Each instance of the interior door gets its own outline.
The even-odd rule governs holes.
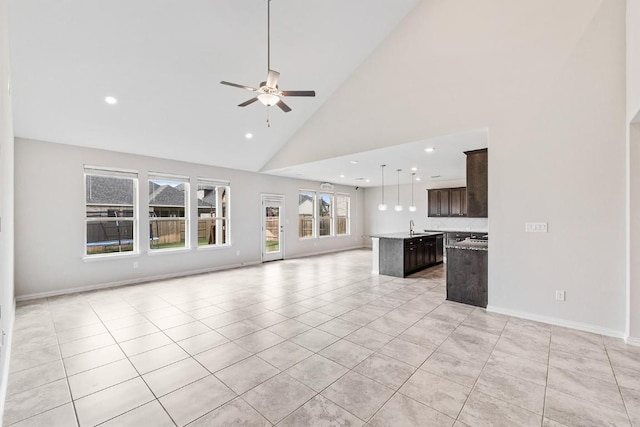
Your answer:
[[[276,195],[262,195],[262,260],[263,262],[283,259],[284,251],[284,196]]]

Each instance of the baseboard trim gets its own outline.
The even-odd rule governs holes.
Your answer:
[[[150,276],[142,278],[117,281],[60,290],[50,291],[21,295],[16,297],[16,301],[25,301],[43,298],[65,295],[73,293],[83,292],[143,283],[159,280],[163,280],[213,272],[261,264],[260,260],[242,263],[229,265],[181,272]]]
[[[603,335],[611,337],[624,339],[626,334],[622,331],[619,331],[590,324],[571,321],[564,319],[553,317],[539,315],[531,313],[494,306],[489,305],[486,309],[490,312],[536,321],[553,325],[565,327],[582,331]]]
[[[640,346],[640,338],[628,336],[629,335],[625,336],[625,340],[626,344],[634,346]]]
[[[0,384],[0,425],[4,425],[3,418],[7,391],[9,371],[10,362],[11,358],[12,340],[15,318],[15,300],[14,298],[12,315],[9,322],[7,334],[4,338],[5,342],[5,357],[3,361],[3,366],[1,367],[2,377]]]

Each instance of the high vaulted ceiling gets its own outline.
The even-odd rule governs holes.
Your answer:
[[[276,108],[267,108],[258,103],[242,109],[235,105],[252,97],[250,92],[218,84],[222,79],[255,87],[266,78],[266,0],[196,0],[185,2],[161,0],[59,0],[10,0],[10,25],[13,104],[16,136],[254,171],[259,171],[333,93],[419,1],[411,0],[273,0],[271,4],[271,67],[281,73],[280,88],[287,90],[316,90],[317,98],[287,98],[286,102],[294,110],[286,114]],[[117,105],[107,105],[104,100],[107,95],[118,98]],[[253,133],[252,140],[245,139],[245,133]],[[267,127],[267,112],[272,126]]]

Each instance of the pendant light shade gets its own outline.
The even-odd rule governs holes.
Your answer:
[[[386,165],[382,164],[384,165],[380,165],[381,169],[382,187],[381,186],[382,194],[381,202],[378,206],[378,210],[381,211],[385,211],[387,210],[387,206],[384,201],[384,168]]]
[[[411,204],[409,207],[409,211],[412,212],[416,212],[417,209],[414,203],[414,189],[415,173],[412,173],[411,190]]]
[[[400,172],[403,170],[401,169],[397,169],[398,176],[397,185],[397,203],[394,207],[394,210],[398,212],[402,211],[403,210],[403,206],[400,203],[400,182],[399,184],[400,178]]]

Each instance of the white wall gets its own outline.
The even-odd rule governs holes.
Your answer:
[[[334,190],[351,194],[352,206],[352,236],[299,240],[297,236],[297,206],[299,189],[319,189],[319,183],[294,180],[247,172],[168,160],[16,138],[16,235],[21,237],[16,240],[16,296],[21,297],[60,292],[71,289],[87,289],[94,286],[115,283],[130,283],[147,278],[261,262],[261,220],[260,193],[285,194],[286,221],[284,249],[287,258],[362,246],[362,199],[353,187],[336,186]],[[149,171],[188,175],[193,183],[199,177],[231,180],[230,219],[232,247],[201,250],[193,250],[163,254],[148,254],[145,245],[148,220],[145,216],[147,177]],[[83,261],[84,243],[84,207],[83,174],[85,164],[134,170],[139,171],[141,215],[140,221],[141,239],[141,254],[136,257]],[[134,260],[140,266],[136,269],[132,268]],[[192,205],[196,202],[192,191]]]
[[[627,9],[626,24],[627,40],[627,117],[630,122],[640,111],[640,0],[626,0]]]
[[[627,257],[628,267],[628,304],[627,308],[628,318],[627,333],[630,337],[629,342],[640,345],[640,314],[637,309],[640,305],[640,123],[640,71],[640,0],[627,0],[627,46],[627,123],[629,123],[628,145],[627,149],[628,161],[628,185],[627,189],[628,205],[627,217],[628,223],[628,252]]]
[[[625,233],[625,2],[614,0],[550,0],[528,1],[494,0],[426,0],[421,2],[394,32],[335,93],[268,165],[273,168],[354,153],[470,129],[489,128],[489,216],[491,223],[491,249],[489,255],[489,306],[495,310],[622,336],[626,328]],[[524,234],[524,223],[530,221],[548,222],[549,232]],[[555,290],[566,290],[567,302],[555,302]]]
[[[415,225],[414,230],[420,232],[426,230],[459,230],[488,231],[488,218],[431,218],[427,217],[428,201],[428,195],[427,188],[465,187],[465,180],[448,182],[445,186],[425,183],[414,183],[414,202],[417,209],[416,212],[411,212],[407,209],[411,202],[411,185],[400,185],[401,203],[404,209],[400,212],[393,211],[397,200],[397,186],[385,186],[385,200],[388,206],[388,211],[379,211],[378,206],[381,202],[382,193],[380,187],[371,187],[365,189],[365,200],[363,209],[366,214],[364,224],[365,236],[379,234],[400,232],[404,231],[409,232],[409,223],[412,219]],[[371,246],[371,240],[367,238],[364,242],[366,246]]]
[[[631,167],[630,171],[629,190],[629,211],[630,215],[628,239],[629,237],[629,280],[628,323],[628,342],[636,345],[640,345],[640,299],[640,122],[629,125],[630,132],[629,139],[630,144],[629,157]]]
[[[11,97],[9,92],[10,70],[8,41],[7,8],[8,2],[0,0],[0,216],[1,220],[0,239],[0,322],[1,334],[8,334],[2,337],[3,344],[0,350],[0,424],[2,420],[2,416],[4,405],[8,373],[10,340],[12,335],[14,312],[14,218],[13,182],[14,162],[14,143],[12,122]]]

